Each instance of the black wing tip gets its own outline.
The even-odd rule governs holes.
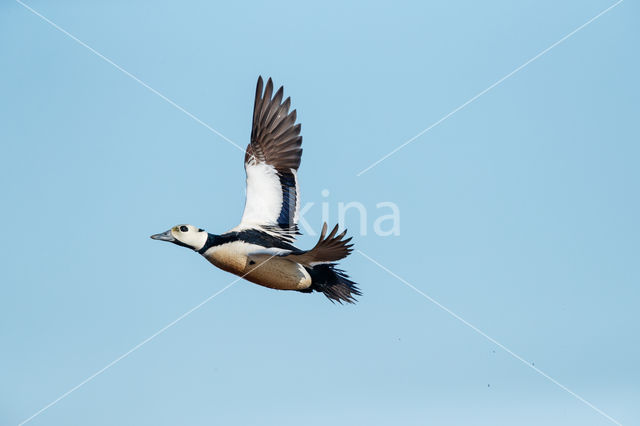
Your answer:
[[[269,88],[273,89],[274,85],[274,83],[272,77],[268,77],[266,85],[264,83],[264,79],[262,75],[258,75],[257,85],[258,91],[261,97],[267,90]],[[276,93],[280,91],[284,92],[284,85],[281,85],[276,92]],[[264,87],[264,91],[263,93],[263,89]]]
[[[256,96],[255,94],[256,101],[262,98],[262,96],[264,84],[262,76],[259,76],[256,85]]]
[[[284,98],[284,86],[280,86],[274,94],[273,80],[270,76],[264,85],[263,75],[259,75],[256,90],[250,143],[245,156],[245,163],[253,157],[258,162],[266,163],[278,168],[284,168],[297,170],[300,166],[302,151],[301,123],[297,123],[297,112],[294,108],[290,113],[291,103],[291,97]]]

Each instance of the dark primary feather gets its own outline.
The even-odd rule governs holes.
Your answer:
[[[251,137],[250,143],[247,147],[245,157],[245,163],[249,164],[252,160],[258,163],[264,163],[274,166],[277,170],[298,169],[300,165],[302,150],[302,136],[300,136],[301,125],[296,123],[296,111],[289,112],[291,102],[289,97],[282,103],[284,87],[280,87],[272,99],[273,83],[270,77],[263,94],[263,79],[259,77],[256,90]]]
[[[310,250],[299,253],[293,253],[289,255],[294,261],[307,265],[318,263],[329,263],[336,262],[348,256],[352,251],[352,244],[349,244],[352,238],[343,239],[346,234],[346,230],[340,234],[336,235],[338,228],[337,224],[327,237],[326,233],[328,224],[324,223],[320,237],[316,245]]]

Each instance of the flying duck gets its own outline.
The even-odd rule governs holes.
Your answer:
[[[152,235],[152,239],[170,242],[196,251],[217,267],[252,282],[272,289],[297,291],[306,293],[321,292],[332,301],[354,303],[361,293],[354,283],[343,270],[337,268],[337,262],[350,254],[352,250],[351,238],[345,238],[346,230],[337,235],[338,224],[327,235],[327,224],[324,223],[318,243],[311,250],[300,250],[292,244],[299,233],[298,224],[300,197],[297,175],[301,160],[302,150],[301,124],[296,124],[296,110],[289,112],[291,102],[289,97],[283,101],[283,86],[273,96],[273,83],[270,77],[264,87],[262,77],[258,77],[250,142],[246,149],[244,160],[246,175],[246,200],[243,215],[239,225],[220,235],[210,233],[191,225],[178,225],[163,233]]]

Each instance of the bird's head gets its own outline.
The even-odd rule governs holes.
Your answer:
[[[191,225],[184,224],[175,226],[167,231],[162,233],[152,235],[151,238],[157,240],[171,242],[177,245],[189,248],[197,251],[204,247],[208,237],[208,233],[202,229]]]

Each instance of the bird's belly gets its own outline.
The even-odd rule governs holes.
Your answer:
[[[230,249],[212,250],[205,255],[208,261],[219,268],[257,284],[270,288],[284,290],[301,290],[308,289],[311,285],[311,277],[304,267],[283,257],[264,255],[252,255],[250,259],[245,250]]]

